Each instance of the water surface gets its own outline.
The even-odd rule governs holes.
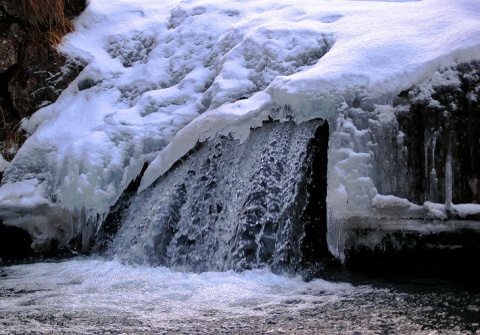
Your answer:
[[[377,281],[361,285],[341,282],[331,282],[319,279],[307,282],[298,277],[293,278],[275,275],[267,270],[246,271],[242,273],[228,272],[186,273],[158,267],[124,265],[117,261],[78,258],[59,262],[44,262],[0,267],[0,334],[219,334],[480,334],[480,292],[476,289],[453,286],[443,282],[412,282],[400,284]]]

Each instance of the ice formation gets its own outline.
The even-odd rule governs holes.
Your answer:
[[[329,186],[328,201],[331,206],[331,217],[341,221],[347,212],[368,210],[373,201],[382,208],[404,206],[406,201],[390,198],[380,198],[378,194],[393,194],[386,185],[381,191],[376,183],[384,172],[372,163],[372,157],[383,154],[371,146],[373,135],[392,131],[401,149],[402,132],[389,126],[394,120],[392,102],[399,93],[429,77],[443,67],[480,58],[480,4],[477,0],[367,1],[265,1],[167,0],[118,1],[92,0],[75,24],[75,32],[65,37],[61,50],[70,57],[85,64],[85,68],[54,104],[43,108],[23,123],[23,128],[31,135],[5,170],[0,191],[0,217],[4,224],[22,227],[32,234],[36,249],[48,248],[51,239],[61,246],[80,234],[85,245],[130,181],[138,175],[146,162],[151,163],[142,182],[143,190],[198,142],[217,134],[229,134],[244,140],[252,127],[257,127],[268,118],[301,122],[315,118],[324,118],[332,125],[329,156]],[[332,246],[341,232],[333,233],[339,226],[331,221]],[[394,191],[402,180],[386,182]]]
[[[8,162],[4,160],[3,156],[0,153],[0,173],[4,171],[6,168],[8,164]]]

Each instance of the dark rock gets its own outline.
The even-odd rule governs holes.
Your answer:
[[[359,272],[365,272],[377,275],[385,275],[399,277],[434,278],[443,278],[458,281],[467,281],[476,279],[477,268],[480,251],[480,227],[477,221],[463,220],[433,221],[382,218],[374,221],[370,218],[352,218],[347,223],[346,235],[345,264],[347,268]]]
[[[32,241],[28,233],[21,229],[15,227],[3,225],[0,220],[0,261],[11,260],[19,260],[23,258],[27,257],[33,254],[33,253],[30,247]]]
[[[73,17],[77,16],[82,12],[85,10],[86,4],[86,0],[64,0],[64,5],[65,17],[70,18],[68,17]]]
[[[0,149],[6,159],[12,159],[13,153],[5,156],[6,149],[5,145],[9,145],[13,134],[21,119],[29,116],[38,109],[55,101],[59,95],[78,74],[84,64],[75,60],[67,59],[56,50],[44,36],[53,29],[57,29],[54,34],[63,34],[69,31],[69,21],[85,9],[85,0],[65,0],[63,4],[51,1],[47,5],[63,8],[64,13],[56,13],[45,11],[37,16],[32,8],[23,7],[23,0],[0,0],[0,133]]]
[[[80,64],[76,64],[71,61],[68,63],[66,58],[51,48],[46,49],[45,59],[38,57],[31,57],[38,52],[34,43],[25,44],[23,50],[27,56],[10,81],[8,87],[14,107],[19,115],[22,117],[30,116],[35,111],[44,106],[55,102],[61,92],[78,74],[82,68]]]
[[[5,14],[4,15],[6,14],[13,17],[21,18],[22,16],[21,11],[21,7],[17,1],[15,0],[0,0],[0,8],[2,8]]]
[[[22,39],[24,35],[24,31],[17,23],[13,22],[5,17],[4,19],[0,19],[0,74],[4,73],[13,66],[18,64],[19,58],[19,50]]]
[[[0,73],[4,73],[6,71],[11,67],[16,64],[17,64],[18,58],[17,52],[13,41],[11,38],[7,37],[0,36]]]
[[[480,98],[480,61],[474,61],[469,63],[463,63],[454,68],[455,81],[447,81],[443,84],[432,85],[433,91],[431,97],[437,103],[431,103],[430,97],[425,98],[425,93],[421,91],[421,86],[414,87],[410,90],[409,109],[397,114],[400,130],[405,133],[405,145],[408,149],[407,161],[408,181],[410,188],[411,200],[420,203],[427,201],[444,203],[446,199],[446,172],[447,160],[450,154],[452,161],[452,172],[454,180],[452,184],[452,203],[480,203],[480,106],[478,102]],[[449,70],[445,69],[439,73],[443,74]]]

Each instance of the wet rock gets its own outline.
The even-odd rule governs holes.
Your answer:
[[[7,15],[15,17],[20,17],[22,16],[20,10],[21,7],[17,1],[7,0],[0,0],[0,9],[2,9],[3,15],[1,15],[5,17]]]
[[[436,220],[429,221],[410,219],[395,219],[383,218],[375,220],[370,218],[352,217],[346,223],[345,264],[349,269],[359,272],[364,272],[387,276],[421,278],[442,278],[462,283],[475,282],[476,274],[476,265],[480,252],[480,227],[478,221],[464,220],[450,220],[446,221]]]

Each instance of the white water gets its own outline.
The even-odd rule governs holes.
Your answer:
[[[209,272],[200,274],[175,272],[163,267],[133,266],[123,265],[115,260],[111,261],[86,259],[77,259],[59,263],[41,263],[11,266],[3,270],[4,277],[0,279],[0,320],[9,320],[5,315],[30,315],[40,311],[53,314],[88,314],[92,320],[103,315],[123,316],[152,324],[166,322],[176,323],[187,318],[191,320],[207,320],[213,317],[248,317],[268,314],[268,310],[283,304],[289,300],[298,301],[287,308],[290,313],[321,303],[327,303],[350,295],[356,290],[351,284],[333,283],[322,280],[316,280],[309,283],[302,282],[300,278],[289,278],[275,275],[267,270],[238,273],[230,272]],[[0,329],[0,333],[22,329],[22,325],[18,322],[5,332]]]
[[[242,273],[226,272],[208,272],[200,274],[171,271],[162,267],[132,266],[123,265],[116,260],[90,259],[73,259],[68,261],[53,263],[40,263],[0,267],[0,334],[221,334],[475,334],[479,329],[480,295],[478,291],[459,290],[452,287],[418,284],[397,288],[357,286],[347,283],[334,283],[319,279],[307,283],[297,277],[289,278],[275,275],[267,270],[246,271]]]
[[[259,314],[255,308],[272,306],[289,299],[300,299],[306,305],[338,298],[342,295],[350,293],[355,289],[350,284],[332,283],[322,280],[317,280],[307,283],[297,277],[289,278],[275,275],[267,270],[236,272],[207,272],[198,274],[185,272],[176,272],[164,267],[135,266],[123,265],[117,261],[79,259],[56,263],[39,263],[27,265],[18,265],[7,268],[8,277],[1,280],[3,290],[30,291],[29,297],[13,297],[2,300],[1,311],[19,312],[40,307],[98,311],[107,310],[128,313],[133,313],[139,317],[145,312],[156,315],[157,319],[171,319],[182,318],[187,314],[191,317],[201,317],[205,311],[219,310],[227,314]],[[314,297],[312,293],[316,291],[324,291],[324,296]]]

